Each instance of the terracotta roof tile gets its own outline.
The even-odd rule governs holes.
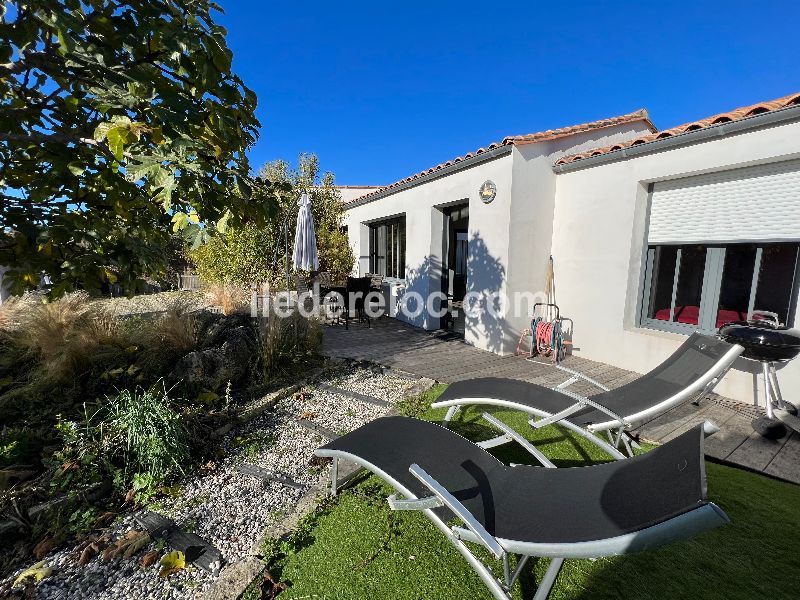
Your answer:
[[[639,145],[721,124],[735,121],[756,115],[781,109],[800,104],[800,94],[796,93],[778,99],[739,108],[703,119],[661,131],[638,137],[623,143],[587,151],[559,159],[555,164],[565,164],[575,162],[589,157],[601,155],[628,147]]]
[[[410,176],[372,192],[353,199],[344,204],[359,201],[359,202],[401,185],[408,183],[434,173],[452,165],[485,153],[503,146],[516,145],[524,145],[553,140],[585,132],[643,120],[652,132],[657,130],[650,120],[645,109],[641,109],[631,113],[588,123],[570,126],[531,134],[508,136],[501,141],[492,143],[487,146],[465,154]]]

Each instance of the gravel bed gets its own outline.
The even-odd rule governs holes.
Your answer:
[[[349,431],[381,415],[389,409],[324,390],[312,384],[303,389],[302,394],[282,400],[273,411],[264,413],[246,424],[229,432],[222,441],[226,456],[209,469],[185,482],[178,497],[158,500],[151,509],[176,521],[183,530],[196,533],[220,550],[226,563],[242,560],[257,546],[265,529],[293,510],[300,497],[313,486],[319,485],[327,469],[312,465],[313,450],[322,443],[321,438],[295,422],[300,418],[309,419],[339,433]],[[215,580],[214,576],[192,566],[167,578],[159,578],[157,565],[147,570],[140,569],[138,560],[145,552],[158,546],[152,543],[133,559],[104,562],[95,557],[86,567],[79,567],[74,549],[63,549],[52,552],[45,559],[45,564],[53,569],[53,574],[37,585],[35,597],[45,599],[140,599],[144,598],[173,599],[192,598],[209,589]],[[412,382],[371,368],[356,366],[335,374],[325,376],[317,382],[368,395],[393,403],[402,397]],[[238,472],[236,468],[239,463],[255,464],[279,473],[299,484],[299,488],[261,480]],[[115,538],[136,527],[131,514],[116,522],[112,529]],[[21,570],[0,583],[0,597],[4,586],[12,581]]]

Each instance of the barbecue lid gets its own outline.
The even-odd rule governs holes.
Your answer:
[[[719,330],[719,336],[729,342],[739,344],[746,347],[765,346],[787,348],[800,348],[800,330],[781,326],[777,327],[767,322],[761,321],[757,322],[737,321],[723,325]]]

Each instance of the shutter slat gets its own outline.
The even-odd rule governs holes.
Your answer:
[[[653,244],[686,243],[716,243],[754,241],[787,241],[800,239],[800,160],[791,160],[684,178],[654,184],[651,202],[648,243]]]

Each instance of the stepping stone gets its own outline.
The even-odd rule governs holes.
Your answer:
[[[222,553],[198,535],[181,531],[175,522],[157,513],[151,512],[144,512],[134,517],[135,521],[150,534],[152,539],[164,539],[171,547],[184,553],[186,561],[192,563],[215,576],[218,575],[223,563]]]
[[[318,388],[335,394],[358,400],[362,402],[371,404],[386,408],[390,406],[390,403],[376,397],[363,394],[341,388],[327,384],[318,384]]]
[[[297,423],[303,427],[319,435],[328,440],[332,440],[339,437],[339,435],[333,431],[308,419],[298,419]]]
[[[260,479],[265,483],[269,481],[275,481],[284,485],[298,489],[303,489],[303,486],[294,481],[290,478],[273,472],[263,467],[245,463],[243,463],[236,466],[236,470],[240,473]]]

